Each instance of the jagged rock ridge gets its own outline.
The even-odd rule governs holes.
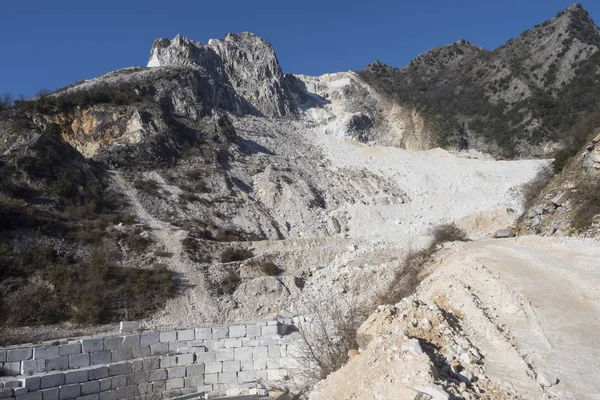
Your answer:
[[[263,115],[271,117],[280,117],[293,114],[293,109],[283,85],[283,74],[273,48],[269,43],[253,34],[247,32],[239,34],[227,34],[224,40],[210,40],[207,46],[180,35],[176,36],[172,41],[165,39],[157,39],[152,48],[148,67],[156,67],[163,66],[178,67],[182,66],[201,69],[214,80],[230,85],[235,91],[239,95],[257,108]]]

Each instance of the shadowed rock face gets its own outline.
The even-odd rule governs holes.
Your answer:
[[[249,32],[239,34],[228,34],[224,40],[210,40],[207,46],[180,35],[176,36],[173,40],[163,39],[156,40],[152,48],[148,67],[187,67],[200,70],[220,84],[231,86],[237,94],[254,106],[263,116],[276,117],[281,117],[295,113],[283,84],[283,75],[273,48],[269,43]]]

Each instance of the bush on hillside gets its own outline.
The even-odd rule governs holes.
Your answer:
[[[8,327],[55,323],[63,321],[85,324],[105,323],[128,319],[140,319],[162,306],[173,293],[173,274],[163,266],[157,265],[154,269],[146,270],[119,267],[116,262],[117,254],[105,246],[93,246],[87,259],[78,259],[61,254],[54,248],[16,252],[6,246],[0,246],[0,311],[3,317],[0,321],[0,326]]]
[[[573,208],[572,223],[573,228],[579,231],[583,231],[591,227],[595,216],[600,214],[600,180],[591,178],[590,178],[577,185],[577,192],[572,200],[575,201]]]
[[[270,261],[265,261],[259,264],[260,271],[265,275],[268,276],[276,276],[280,274],[281,273],[281,269],[274,263]]]
[[[242,261],[253,257],[252,251],[245,249],[230,247],[224,249],[221,255],[221,262],[226,263],[238,261]]]
[[[349,351],[359,349],[356,340],[356,331],[366,319],[371,310],[336,299],[309,304],[307,314],[311,316],[311,322],[303,322],[298,324],[300,339],[296,353],[292,355],[300,365],[299,373],[308,385],[313,384],[341,368],[349,359]]]
[[[146,96],[142,94],[132,85],[122,84],[118,86],[101,85],[88,89],[84,89],[66,93],[60,93],[53,95],[48,91],[38,92],[37,98],[30,100],[18,100],[14,102],[15,107],[20,110],[31,112],[37,112],[47,114],[52,114],[62,112],[68,112],[78,107],[85,108],[98,104],[126,105],[141,102],[145,100]]]
[[[532,180],[522,185],[520,189],[523,209],[525,214],[534,204],[537,198],[547,186],[553,176],[553,170],[549,167],[545,166],[540,168]]]
[[[134,187],[139,190],[150,195],[152,195],[156,196],[158,193],[158,182],[152,179],[137,179],[134,183]]]
[[[441,225],[432,230],[431,235],[433,239],[429,246],[421,250],[417,251],[410,249],[397,269],[391,282],[385,290],[377,294],[377,300],[379,304],[395,304],[404,298],[414,293],[418,286],[421,280],[421,274],[425,265],[430,262],[439,245],[446,242],[459,241],[468,241],[467,236],[465,232],[452,223]]]

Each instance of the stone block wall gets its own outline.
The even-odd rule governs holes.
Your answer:
[[[293,346],[289,333],[292,329],[291,322],[264,321],[244,324],[164,331],[131,332],[114,336],[83,338],[66,342],[0,348],[0,400],[67,400],[71,399],[96,400],[142,399],[147,400],[171,398],[194,393],[210,393],[233,389],[254,389],[262,382],[276,383],[286,381],[289,374],[287,367],[294,362],[288,351],[288,346]]]

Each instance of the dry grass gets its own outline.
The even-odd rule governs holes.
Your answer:
[[[265,275],[268,276],[276,276],[280,274],[281,273],[281,269],[274,263],[270,261],[266,261],[259,264],[260,271]]]
[[[227,270],[225,274],[219,284],[217,285],[216,290],[217,295],[221,296],[226,295],[231,295],[236,291],[242,280],[237,272],[233,270]]]
[[[577,185],[577,191],[573,194],[571,198],[574,202],[572,220],[572,227],[581,232],[592,227],[593,217],[600,214],[600,179],[589,177]]]
[[[526,213],[535,203],[541,192],[545,189],[552,178],[554,174],[552,169],[547,166],[539,169],[535,177],[530,181],[521,186],[521,196],[524,213]]]
[[[394,275],[392,281],[386,289],[376,295],[378,304],[395,304],[404,298],[414,293],[422,278],[423,267],[430,262],[439,245],[446,242],[461,241],[467,241],[466,233],[453,224],[445,224],[437,227],[431,233],[433,240],[427,248],[417,251],[410,249]]]

